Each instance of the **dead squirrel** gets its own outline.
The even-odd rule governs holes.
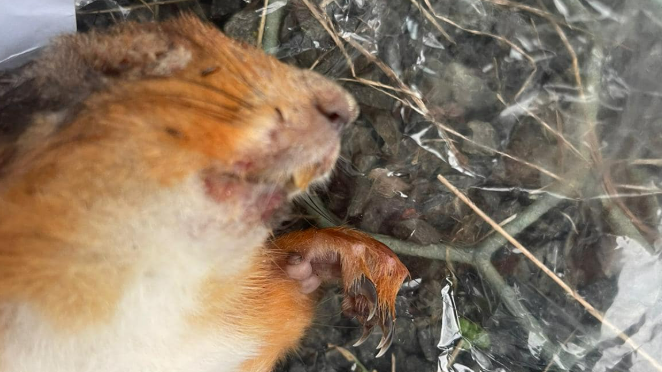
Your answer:
[[[158,24],[124,24],[108,31],[66,36],[53,43],[38,59],[18,71],[0,76],[0,372],[157,371],[267,371],[296,347],[313,316],[316,286],[339,271],[345,295],[343,309],[364,324],[366,335],[376,326],[383,328],[382,351],[389,347],[393,335],[395,295],[408,272],[389,248],[361,233],[343,228],[305,230],[269,240],[273,218],[292,198],[328,178],[339,152],[339,134],[343,126],[354,121],[359,111],[353,98],[336,84],[315,73],[288,66],[252,47],[228,39],[213,27],[189,16]]]

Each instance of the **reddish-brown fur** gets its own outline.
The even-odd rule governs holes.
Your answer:
[[[222,217],[239,234],[264,233],[264,205],[281,203],[270,193],[264,193],[256,184],[267,184],[285,188],[289,178],[302,191],[311,181],[328,173],[338,155],[338,133],[320,115],[320,107],[341,99],[346,93],[323,77],[284,65],[254,49],[231,40],[190,16],[160,24],[124,25],[106,33],[65,37],[16,80],[16,86],[30,86],[42,101],[30,115],[11,113],[8,104],[0,107],[0,119],[11,125],[28,126],[12,138],[0,138],[0,333],[12,326],[12,304],[27,304],[58,334],[71,335],[108,324],[117,316],[123,296],[142,278],[140,249],[125,244],[136,232],[122,221],[140,217],[143,206],[158,207],[152,198],[196,178],[206,181],[208,196],[225,209]],[[259,356],[242,364],[245,371],[266,371],[296,346],[311,321],[316,298],[300,293],[297,282],[287,277],[283,269],[288,252],[335,260],[341,265],[345,290],[364,276],[376,284],[381,314],[394,311],[394,297],[407,271],[387,248],[365,235],[350,230],[332,229],[290,233],[263,247],[253,246],[240,247],[246,258],[242,267],[222,267],[223,262],[205,274],[196,286],[198,307],[186,317],[193,331],[227,333],[228,318],[241,333],[266,342],[258,352]],[[0,97],[11,103],[12,90],[0,90]],[[347,120],[354,120],[357,111],[351,100]],[[347,311],[365,312],[365,304],[359,302]],[[206,221],[193,221],[203,233]],[[71,77],[60,76],[69,65]],[[0,352],[7,341],[0,337]],[[8,360],[0,359],[1,371]]]

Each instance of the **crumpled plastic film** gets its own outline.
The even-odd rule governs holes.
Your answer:
[[[357,349],[350,345],[361,335],[357,324],[340,316],[339,294],[331,288],[320,305],[318,325],[313,328],[296,356],[279,368],[283,371],[634,371],[662,371],[662,264],[660,260],[662,223],[662,21],[662,3],[658,0],[388,0],[310,0],[270,1],[272,9],[262,12],[263,1],[125,1],[95,0],[79,6],[79,28],[104,27],[114,22],[168,17],[185,9],[210,19],[232,36],[256,44],[262,14],[268,16],[262,42],[281,60],[339,79],[356,97],[362,113],[357,123],[345,131],[341,163],[329,186],[301,204],[311,218],[323,224],[343,223],[376,235],[402,256],[413,276],[403,287],[397,301],[397,331],[389,354],[376,360],[377,333]],[[436,178],[441,174],[527,250],[515,247]]]

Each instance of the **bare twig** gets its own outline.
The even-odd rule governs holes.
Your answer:
[[[154,16],[156,15],[155,11],[152,9],[151,5],[145,2],[145,0],[140,0],[140,1],[144,6],[148,8],[148,9],[152,14]]]
[[[464,339],[460,339],[459,341],[452,351],[452,352],[449,359],[447,363],[448,363],[449,366],[452,366],[455,360],[459,354],[461,352],[465,342]]]
[[[447,145],[450,153],[457,159],[461,159],[460,152],[452,141],[447,136],[448,133],[452,134],[481,148],[487,149],[538,171],[548,176],[557,180],[562,180],[562,178],[549,170],[520,158],[514,156],[478,143],[436,120],[429,110],[419,94],[411,90],[390,67],[377,58],[354,40],[345,36],[345,41],[358,51],[373,63],[393,81],[397,84],[397,88],[393,87],[392,89],[400,91],[407,95],[408,100],[399,100],[408,107],[417,112],[423,116],[438,127],[443,139]],[[375,88],[374,84],[367,83],[370,81],[362,80],[356,75],[352,61],[335,31],[329,19],[323,14],[308,0],[302,0],[314,16],[332,38],[343,53],[351,70],[352,76],[360,82],[365,83]],[[452,165],[461,172],[472,174],[457,161]]]
[[[573,338],[577,331],[575,330],[573,330],[569,336],[563,341],[563,345],[565,345]],[[543,372],[549,372],[553,364],[553,360],[549,362]],[[559,349],[561,349],[560,347]]]
[[[77,11],[77,14],[91,14],[122,13],[133,10],[153,6],[172,4],[187,2],[196,1],[194,0],[164,0],[160,1],[155,1],[148,4],[145,3],[138,5],[125,6],[116,8],[109,9],[95,10],[85,10]]]
[[[495,4],[495,5],[506,6],[515,9],[531,13],[563,26],[575,31],[579,31],[585,33],[590,33],[586,30],[581,28],[567,23],[560,19],[559,19],[552,14],[544,10],[527,5],[521,3],[508,0],[481,0],[483,1]]]
[[[262,41],[264,33],[264,31],[266,23],[267,13],[269,2],[269,0],[264,0],[260,23],[258,30],[257,41],[257,46],[258,48],[262,48]]]
[[[647,165],[658,166],[662,166],[662,159],[638,159],[634,160],[628,161],[629,164],[634,165]]]
[[[630,338],[608,320],[603,315],[553,272],[548,268],[534,255],[493,220],[488,216],[445,178],[439,174],[437,177],[439,181],[464,202],[477,214],[486,221],[489,225],[503,236],[524,255],[555,282],[585,308],[587,312],[596,318],[616,335],[646,359],[657,370],[662,371],[662,365]]]
[[[419,4],[417,0],[410,0],[413,5],[418,8],[419,11],[423,14],[426,19],[428,19],[447,40],[452,43],[455,44],[454,40],[443,28],[430,13]],[[429,5],[428,0],[425,2]],[[434,12],[431,7],[430,8],[434,14]]]
[[[338,47],[341,51],[346,60],[347,64],[350,69],[352,76],[356,77],[354,65],[350,57],[341,40],[338,36],[332,24],[328,18],[325,13],[319,11],[319,9],[309,2],[311,0],[302,0],[302,1],[313,15],[316,19],[330,36],[334,42]]]
[[[571,57],[572,63],[572,70],[577,87],[580,101],[584,103],[583,107],[583,111],[586,128],[586,136],[590,155],[594,163],[596,168],[603,171],[602,178],[604,188],[607,194],[612,195],[618,195],[610,175],[609,169],[604,167],[602,156],[599,149],[599,142],[596,130],[597,105],[590,105],[586,104],[587,100],[585,88],[582,79],[577,56],[564,31],[556,22],[550,21]],[[623,214],[641,231],[645,233],[649,236],[658,236],[657,232],[644,224],[624,203],[620,198],[615,198],[611,200],[604,199],[603,203],[605,208],[610,210],[609,216],[613,218],[618,218],[619,212],[614,210],[607,204],[612,202],[617,205]],[[588,62],[589,79],[597,80],[588,86],[595,87],[599,85],[600,65],[602,58],[602,50],[597,44],[593,49]],[[636,235],[644,240],[639,242],[646,247],[648,246],[647,241],[640,233]],[[615,225],[623,226],[620,221]]]
[[[527,108],[518,104],[520,108],[533,118],[556,137],[560,141],[564,144],[576,155],[585,162],[589,163],[587,158],[571,143],[563,136],[563,134],[553,128],[541,118]]]

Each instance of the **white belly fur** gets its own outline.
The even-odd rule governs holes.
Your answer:
[[[0,343],[2,354],[0,372],[223,372],[235,371],[241,363],[252,358],[259,345],[259,340],[248,339],[231,326],[223,327],[227,332],[192,330],[186,317],[194,312],[200,282],[215,267],[245,269],[252,252],[262,244],[268,233],[267,229],[257,228],[248,233],[219,228],[232,225],[226,218],[228,211],[219,210],[220,206],[207,199],[198,180],[191,180],[188,185],[150,198],[149,202],[133,210],[133,217],[125,218],[109,234],[115,247],[134,247],[140,254],[138,261],[140,275],[130,286],[125,293],[112,322],[87,328],[82,332],[66,334],[54,330],[41,314],[27,304],[0,304],[0,325],[5,324],[4,336]],[[114,207],[103,206],[105,216],[111,215]],[[108,221],[92,221],[91,225],[97,223],[108,225]],[[118,215],[126,217],[126,211]],[[231,275],[230,271],[219,274]]]

